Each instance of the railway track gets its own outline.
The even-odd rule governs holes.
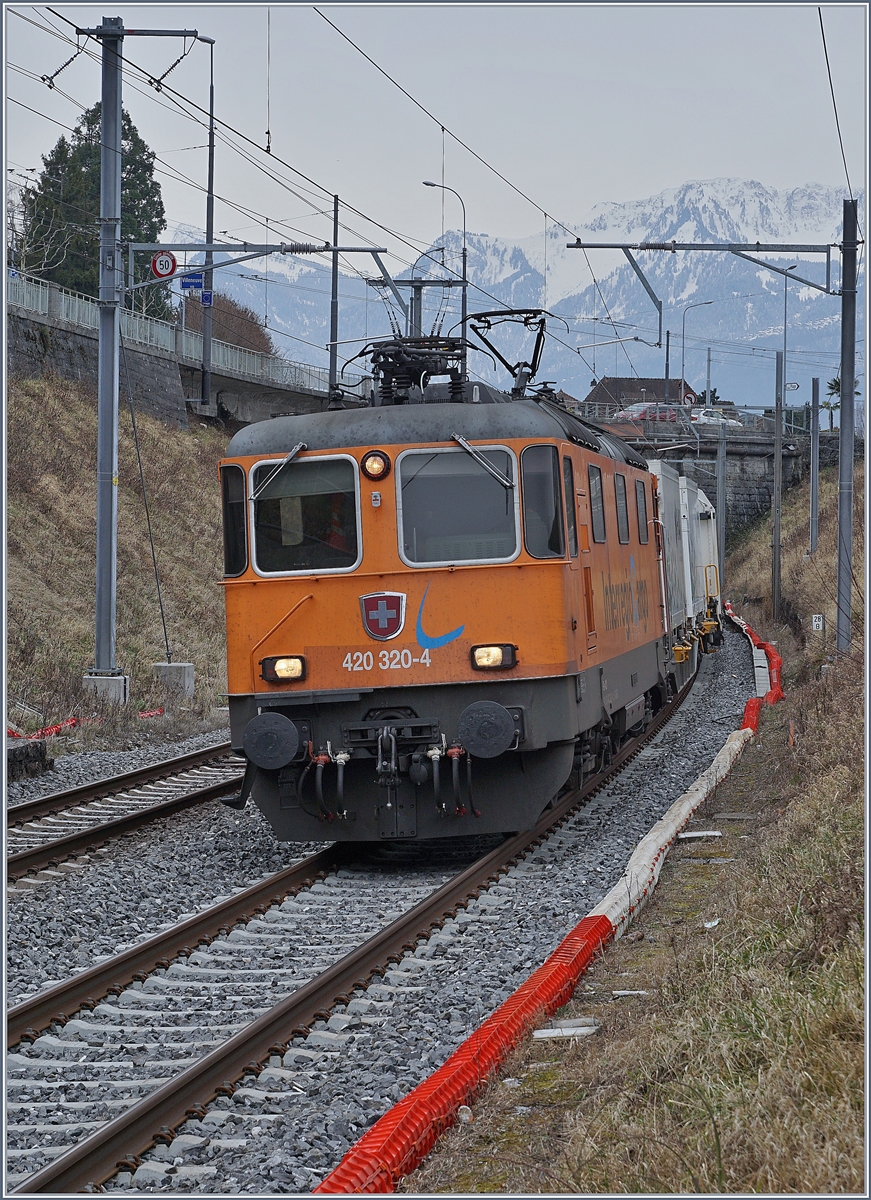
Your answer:
[[[135,1169],[143,1153],[157,1141],[172,1143],[176,1129],[191,1117],[202,1118],[216,1094],[232,1095],[245,1072],[293,1077],[282,1065],[297,1039],[385,972],[543,842],[633,759],[679,708],[683,695],[661,712],[643,737],[623,750],[606,772],[555,802],[532,830],[516,834],[440,881],[437,849],[414,885],[351,859],[352,847],[332,847],[153,938],[9,1010],[8,1047],[19,1047],[8,1055],[10,1111],[8,1162],[15,1193],[72,1192],[104,1183],[120,1169]],[[63,1093],[51,1123],[39,1121],[49,1095]],[[342,1036],[327,1029],[313,1036],[325,1045]],[[54,1021],[65,1025],[66,1037],[43,1033]],[[380,1022],[377,1014],[359,1019],[365,1027]],[[28,1163],[41,1168],[26,1175]]]
[[[65,861],[160,818],[238,790],[242,776],[241,766],[229,756],[229,742],[126,773],[7,808],[7,878],[15,881],[36,872],[57,870]]]

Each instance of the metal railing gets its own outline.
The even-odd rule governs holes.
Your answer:
[[[43,281],[24,276],[11,270],[7,275],[7,301],[9,305],[26,309],[39,314],[47,314],[49,310],[49,285]]]
[[[283,388],[324,394],[329,388],[329,368],[295,362],[279,356],[246,349],[212,339],[212,372],[228,371],[254,381]],[[69,291],[39,279],[7,270],[7,302],[9,306],[42,315],[52,316],[89,330],[99,329],[99,305],[93,298]],[[202,335],[171,323],[123,309],[121,313],[121,334],[127,343],[165,351],[193,364],[202,363],[203,345]],[[354,373],[341,379],[342,391],[367,399],[371,386],[371,377]]]

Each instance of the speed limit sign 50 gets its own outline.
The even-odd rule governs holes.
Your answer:
[[[177,265],[177,261],[175,257],[171,252],[166,251],[162,251],[155,254],[151,261],[151,265],[152,273],[158,278],[167,278],[171,276],[175,273]]]

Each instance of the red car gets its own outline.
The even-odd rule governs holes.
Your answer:
[[[675,407],[662,403],[639,402],[631,405],[626,409],[616,413],[613,419],[619,421],[637,421],[644,420],[677,422],[677,411]]]

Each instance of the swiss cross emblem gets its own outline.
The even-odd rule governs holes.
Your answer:
[[[360,596],[360,602],[363,624],[368,635],[376,640],[385,641],[393,639],[402,632],[405,618],[406,598],[405,593],[378,592]]]

